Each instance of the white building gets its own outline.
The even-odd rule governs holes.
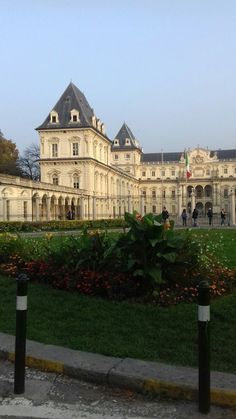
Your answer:
[[[145,154],[128,126],[124,123],[113,142],[106,136],[105,127],[88,103],[84,94],[71,82],[45,120],[37,129],[40,139],[40,149],[41,183],[0,174],[0,220],[47,220],[64,218],[69,209],[73,210],[77,219],[88,219],[121,217],[127,211],[139,210],[142,214],[149,212],[160,213],[165,205],[173,218],[179,218],[183,208],[187,208],[189,212],[197,205],[200,215],[205,215],[210,206],[217,215],[223,207],[229,215],[231,223],[235,225],[236,161],[236,150],[211,150],[199,148],[187,151],[192,175],[187,181],[183,151],[167,153],[153,153]]]

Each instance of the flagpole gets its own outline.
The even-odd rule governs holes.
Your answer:
[[[163,209],[163,169],[164,171],[163,166],[163,149],[161,149],[161,179],[162,183],[161,194],[161,212]]]
[[[187,176],[186,161],[186,149],[184,150],[184,154],[185,170],[185,185],[186,189],[185,190],[185,200],[186,208],[186,212],[188,212],[187,209],[187,197],[188,199],[187,194]]]
[[[188,177],[190,177],[191,176],[189,168],[188,152],[185,148],[184,154],[185,160],[185,176],[186,180],[185,178],[186,195],[186,210],[188,214],[188,192],[187,188],[188,182]],[[192,207],[190,211],[191,213],[192,209]]]

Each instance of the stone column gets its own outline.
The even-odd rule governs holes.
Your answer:
[[[92,197],[93,201],[93,220],[96,220],[96,197],[94,196]]]
[[[35,201],[35,218],[37,222],[40,221],[40,208],[39,204],[40,200],[39,196],[36,196]]]
[[[131,205],[131,197],[132,196],[128,195],[128,212],[131,213],[132,212]]]
[[[81,197],[80,200],[80,219],[83,220],[84,218],[84,197]]]
[[[140,213],[143,218],[144,214],[144,203],[145,205],[144,197],[145,199],[144,195],[141,195],[140,202]]]
[[[54,216],[55,220],[58,220],[58,199],[54,199]]]
[[[235,191],[233,190],[231,190],[229,198],[230,217],[229,219],[230,221],[230,225],[235,225]]]
[[[92,198],[90,195],[88,198],[88,219],[91,219],[92,217]]]
[[[181,188],[178,188],[177,194],[178,200],[178,215],[181,216],[182,212],[182,199]]]
[[[50,221],[51,217],[50,210],[51,199],[52,198],[48,197],[46,199],[46,220],[49,221]]]
[[[218,192],[217,190],[218,186],[215,182],[213,185],[213,207],[218,205]]]
[[[194,188],[192,188],[191,197],[191,212],[193,212],[193,209],[194,211],[196,201],[195,200],[195,192]]]
[[[6,197],[3,197],[2,200],[2,204],[3,208],[2,206],[3,214],[3,221],[7,221],[6,205],[6,199],[7,201]]]
[[[65,199],[63,196],[60,200],[61,204],[60,209],[60,217],[63,221],[64,220],[66,219],[65,208]]]

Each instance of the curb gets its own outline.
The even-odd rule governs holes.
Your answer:
[[[99,384],[104,384],[115,387],[128,389],[145,395],[160,396],[176,399],[180,399],[198,401],[198,371],[192,368],[172,366],[155,362],[136,360],[129,358],[124,359],[105,356],[97,354],[89,353],[52,345],[46,345],[33,341],[27,340],[26,345],[26,366],[44,371],[52,372],[61,374],[78,379]],[[223,407],[236,407],[236,375],[217,372],[211,372],[211,379],[212,386],[211,391],[211,404],[217,405]],[[13,362],[15,358],[14,349],[15,336],[0,333],[0,358],[6,360]]]

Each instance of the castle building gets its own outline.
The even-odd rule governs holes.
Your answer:
[[[236,150],[209,150],[198,147],[185,153],[188,157],[191,177],[186,177],[186,159],[183,151],[175,152],[144,153],[139,142],[125,122],[113,140],[107,137],[104,123],[96,116],[84,95],[74,84],[70,83],[43,123],[37,129],[40,141],[40,154],[41,182],[36,182],[12,176],[0,175],[0,220],[36,221],[58,219],[63,219],[70,209],[76,219],[96,219],[122,217],[126,211],[130,212],[136,210],[143,214],[151,212],[158,214],[165,205],[172,217],[178,221],[184,207],[190,213],[196,205],[200,216],[204,217],[210,207],[215,215],[219,215],[221,208],[225,209],[231,224],[235,224],[236,164]]]

